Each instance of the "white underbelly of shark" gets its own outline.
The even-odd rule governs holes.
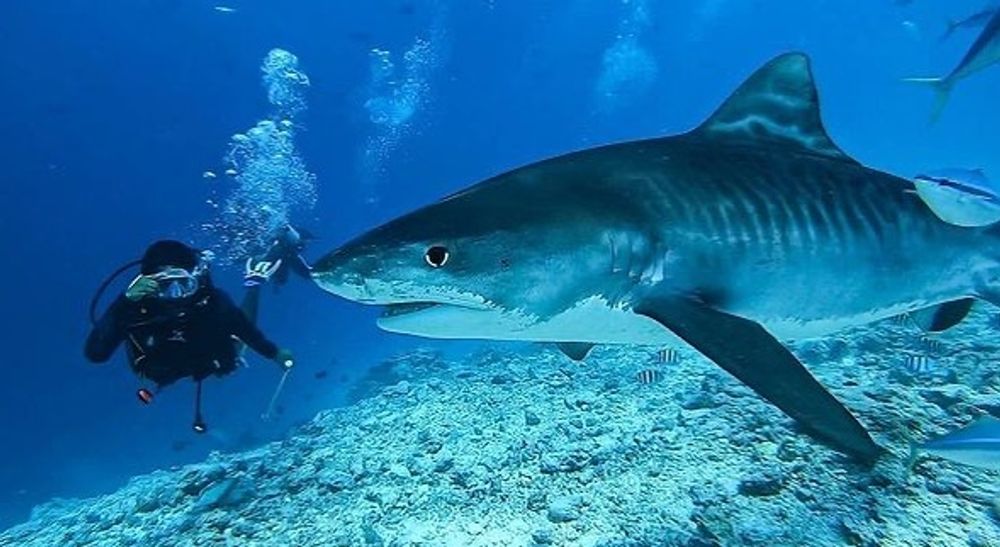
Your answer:
[[[613,306],[601,297],[593,296],[562,312],[541,321],[516,312],[504,312],[492,309],[479,309],[448,305],[435,305],[409,312],[384,316],[377,321],[378,326],[387,332],[440,339],[470,339],[543,342],[580,342],[596,344],[673,345],[687,345],[684,341],[647,316],[635,314],[624,306]],[[746,318],[759,322],[776,338],[787,341],[822,337],[849,328],[863,325],[936,304],[940,302],[916,302],[880,309],[866,310],[855,315],[832,317],[808,321],[793,317],[761,317],[750,314]]]

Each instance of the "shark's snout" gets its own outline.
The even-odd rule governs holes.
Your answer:
[[[315,264],[312,273],[313,280],[324,290],[345,298],[361,302],[371,301],[373,297],[366,281],[366,277],[363,272],[363,261],[357,257],[353,257],[342,248],[340,248],[325,256]]]

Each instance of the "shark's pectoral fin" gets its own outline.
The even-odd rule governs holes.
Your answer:
[[[575,361],[581,361],[586,358],[589,353],[593,348],[595,344],[580,342],[561,342],[556,345],[566,356]]]
[[[963,298],[912,312],[909,314],[913,323],[921,329],[927,332],[942,332],[960,323],[970,312],[975,300],[971,298]]]
[[[759,324],[712,308],[686,297],[669,297],[649,300],[636,307],[635,312],[654,319],[790,416],[835,448],[865,462],[873,462],[883,451],[849,411],[812,376],[793,354]]]

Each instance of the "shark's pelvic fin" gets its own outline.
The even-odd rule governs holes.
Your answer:
[[[589,353],[593,348],[594,344],[582,342],[561,342],[556,345],[561,351],[571,359],[575,361],[581,361],[586,358]]]
[[[817,437],[838,449],[866,463],[873,463],[883,452],[855,417],[809,373],[793,354],[758,323],[714,309],[689,298],[679,296],[650,299],[636,307],[635,312],[654,319],[804,426]]]
[[[779,146],[799,148],[804,152],[853,163],[857,163],[840,149],[827,134],[821,119],[817,92],[812,76],[808,57],[801,53],[787,53],[772,60],[749,77],[706,122],[691,132],[691,136],[698,136],[753,146]]]
[[[913,323],[923,330],[929,332],[941,332],[959,324],[969,314],[974,303],[975,299],[970,297],[947,302],[915,311],[909,314]]]

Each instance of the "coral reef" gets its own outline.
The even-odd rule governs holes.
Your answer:
[[[935,364],[950,374],[910,373],[903,365],[903,355],[926,342],[907,326],[888,323],[794,346],[818,377],[849,406],[891,452],[871,470],[861,467],[796,430],[794,423],[716,367],[684,348],[679,363],[655,363],[654,348],[602,347],[583,363],[574,363],[548,346],[515,354],[493,345],[459,362],[446,362],[432,352],[421,352],[386,363],[357,389],[356,404],[324,412],[283,440],[246,453],[213,456],[204,463],[138,477],[116,493],[88,500],[56,500],[37,508],[28,522],[0,534],[0,545],[237,545],[448,546],[833,545],[1000,545],[1000,519],[996,505],[999,474],[922,457],[908,473],[905,462],[909,442],[951,430],[986,412],[1000,413],[1000,383],[992,334],[994,318],[981,307],[966,323],[941,336],[933,348]],[[635,380],[637,370],[660,368],[660,380],[646,385]]]

